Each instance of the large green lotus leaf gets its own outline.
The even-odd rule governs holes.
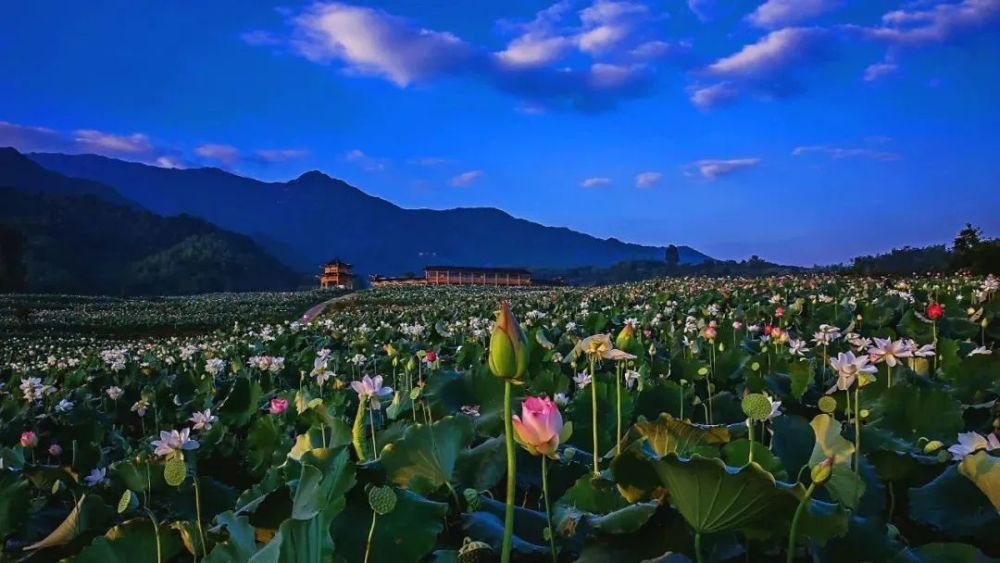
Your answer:
[[[67,516],[51,533],[41,540],[25,547],[24,551],[30,551],[63,545],[72,541],[85,532],[102,528],[112,518],[113,510],[97,495],[84,494]]]
[[[659,505],[657,502],[652,501],[641,503],[631,504],[607,514],[587,516],[590,525],[604,533],[617,534],[631,533],[641,528],[652,516]]]
[[[382,450],[380,460],[390,480],[397,485],[411,488],[421,494],[429,495],[452,480],[455,467],[460,454],[472,440],[474,433],[472,420],[465,416],[449,416],[435,422],[430,426],[423,424],[416,424],[407,429],[401,440],[388,445]]]
[[[298,520],[307,520],[315,517],[332,503],[342,502],[342,496],[355,484],[354,469],[346,446],[334,450],[328,449],[314,449],[301,457],[301,470],[292,500],[292,511],[291,518]]]
[[[162,466],[151,463],[151,460],[136,460],[134,461],[120,461],[112,464],[109,468],[109,474],[113,482],[121,485],[123,489],[129,489],[135,492],[145,492],[151,488],[154,491],[162,490],[167,487],[163,474]]]
[[[576,508],[585,512],[597,514],[606,514],[627,507],[629,503],[612,483],[599,479],[595,480],[592,474],[587,474],[580,477],[564,494],[556,503]]]
[[[964,426],[961,403],[952,397],[945,391],[938,388],[913,385],[896,385],[885,391],[882,399],[884,408],[884,418],[877,423],[903,438],[915,442],[922,437],[941,440],[952,440],[957,433],[961,432]]]
[[[592,416],[592,403],[591,392],[596,388],[597,396],[597,411],[598,443],[599,453],[603,455],[613,449],[616,444],[617,415],[616,390],[614,382],[615,374],[598,370],[596,385],[590,385],[574,394],[564,414],[564,419],[573,423],[573,433],[567,443],[583,451],[589,452],[593,449]],[[632,394],[627,392],[623,386],[622,393],[623,432],[627,431],[628,421],[630,420],[634,399]]]
[[[239,377],[234,380],[233,385],[229,392],[219,405],[218,410],[220,420],[231,426],[242,426],[248,423],[257,412],[262,391],[260,386],[257,382],[245,377]]]
[[[788,372],[791,386],[790,390],[791,394],[797,401],[801,401],[802,396],[808,388],[810,384],[814,379],[812,364],[808,361],[797,361],[789,363]]]
[[[455,468],[455,480],[464,487],[482,490],[492,489],[506,473],[506,459],[505,442],[502,436],[495,438],[490,438],[472,448],[464,449],[459,453]]]
[[[648,419],[655,419],[662,413],[667,413],[675,417],[681,417],[682,406],[686,401],[686,396],[691,394],[690,387],[685,389],[673,381],[667,380],[645,387],[638,395],[634,409],[634,415],[644,417]],[[690,416],[692,407],[687,406],[684,414]]]
[[[657,472],[667,488],[671,503],[694,529],[704,534],[737,529],[744,530],[750,535],[761,538],[788,533],[791,517],[806,490],[799,484],[793,485],[776,482],[772,475],[755,463],[738,468],[726,466],[721,460],[698,457],[684,459],[671,455],[654,463]],[[800,535],[822,542],[831,537],[842,535],[847,529],[847,514],[840,506],[812,500],[804,516],[799,531]]]
[[[891,559],[889,563],[991,563],[997,560],[982,553],[976,546],[959,543],[930,543],[919,547],[906,549],[899,553]]]
[[[809,467],[812,467],[833,456],[835,465],[850,464],[855,450],[854,443],[842,437],[842,424],[830,415],[821,414],[814,417],[810,424],[814,432],[815,441],[813,450],[808,463]]]
[[[242,516],[237,516],[231,511],[227,511],[216,516],[216,520],[221,528],[225,529],[228,533],[228,538],[222,541],[217,542],[212,550],[204,560],[204,563],[246,563],[256,550],[255,535],[254,527],[250,525],[248,517]]]
[[[899,541],[891,536],[885,522],[879,517],[873,517],[867,518],[853,515],[850,519],[847,534],[842,537],[829,540],[826,545],[819,549],[816,561],[829,562],[868,561],[886,561],[901,549],[902,545]]]
[[[729,442],[730,434],[727,426],[706,426],[693,424],[677,419],[666,413],[662,413],[656,421],[639,420],[635,425],[636,430],[644,437],[651,448],[660,458],[671,453],[682,455],[690,452],[695,447],[705,445],[717,445]]]
[[[637,441],[631,444],[619,455],[614,458],[610,465],[611,473],[621,495],[630,502],[638,502],[651,497],[658,497],[662,496],[663,487],[649,457],[642,448],[643,442]]]
[[[437,538],[444,528],[444,519],[448,509],[448,504],[430,500],[411,491],[403,489],[393,489],[398,499],[395,508],[389,514],[377,516],[370,561],[389,561],[403,563],[420,561],[435,548]],[[358,487],[351,495],[346,509],[336,518],[332,529],[336,541],[338,557],[348,562],[363,561],[368,532],[372,516],[367,494]]]
[[[72,560],[76,563],[133,563],[158,560],[156,532],[151,521],[144,518],[137,518],[125,522],[108,530],[104,535],[97,538]],[[182,548],[181,538],[177,531],[170,527],[161,525],[159,529],[160,555],[163,561],[169,561],[179,554]]]
[[[740,468],[728,467],[721,460],[696,457],[686,460],[671,455],[653,464],[657,473],[667,488],[671,504],[678,509],[692,527],[697,531],[704,534],[759,525],[768,517],[779,518],[786,511],[789,497],[777,489],[774,477],[754,463]]]
[[[782,465],[781,460],[774,455],[767,447],[755,440],[752,444],[754,455],[754,462],[773,475],[778,480],[785,480],[789,477]],[[721,457],[727,465],[739,467],[748,463],[751,443],[748,439],[738,439],[727,444],[722,448]]]
[[[266,416],[259,416],[252,423],[245,442],[248,470],[253,477],[258,478],[264,474],[274,459],[278,445],[282,437],[282,433],[278,428],[274,417]]]
[[[943,464],[937,456],[924,455],[897,451],[879,450],[870,453],[866,456],[874,465],[880,478],[885,481],[895,481],[912,484],[928,482],[940,473]]]
[[[30,485],[28,481],[16,473],[4,471],[0,474],[0,538],[4,538],[19,527],[25,520],[25,516],[29,513]]]
[[[482,541],[492,546],[498,554],[501,547],[504,531],[504,503],[481,496],[477,511],[462,514],[462,525],[464,534],[478,541]],[[548,543],[544,536],[544,529],[548,526],[544,513],[517,506],[514,511],[513,552],[526,556],[548,556],[549,551]],[[553,515],[554,526],[564,535],[571,535],[576,530],[561,530],[557,513]]]
[[[343,511],[346,503],[344,495],[354,485],[354,468],[346,446],[336,449],[315,449],[302,456],[293,498],[291,517],[284,521],[271,541],[251,557],[250,561],[254,563],[303,563],[315,561],[328,561],[333,557],[334,543],[330,531],[334,518]],[[289,473],[294,473],[294,469],[289,468]]]
[[[773,431],[771,446],[773,452],[781,461],[790,476],[797,476],[803,466],[807,466],[815,444],[815,436],[814,431],[807,420],[800,416],[786,414],[771,420],[771,427]]]
[[[1000,461],[985,451],[979,451],[964,458],[958,466],[958,471],[973,482],[986,496],[995,508],[1000,512]]]
[[[919,523],[931,526],[957,537],[996,537],[1000,532],[1000,517],[988,498],[972,481],[960,474],[956,466],[950,466],[934,480],[921,487],[909,489],[909,510],[911,519]]]

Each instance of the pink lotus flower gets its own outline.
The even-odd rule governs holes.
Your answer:
[[[269,407],[269,413],[275,415],[280,414],[287,410],[289,402],[286,398],[275,397],[271,399]]]
[[[571,423],[564,424],[557,405],[550,398],[528,397],[523,401],[521,416],[513,415],[512,420],[516,440],[532,455],[543,455],[554,458],[560,442],[567,440],[570,436],[572,427]]]
[[[20,437],[20,445],[25,448],[33,448],[37,446],[38,442],[37,436],[34,432],[29,430],[22,433]]]

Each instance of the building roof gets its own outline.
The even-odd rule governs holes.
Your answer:
[[[432,270],[444,270],[462,272],[483,273],[514,274],[531,275],[530,271],[526,269],[516,268],[479,267],[460,266],[434,265],[436,266],[427,266],[424,268],[425,272]]]
[[[323,266],[332,265],[336,265],[348,267],[351,267],[351,264],[344,262],[338,258],[334,258],[329,261],[322,265],[325,265]]]

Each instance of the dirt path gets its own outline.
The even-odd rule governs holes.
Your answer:
[[[328,306],[336,302],[346,300],[355,296],[357,292],[352,292],[347,294],[338,296],[316,305],[307,310],[298,320],[299,323],[306,324],[324,312]]]

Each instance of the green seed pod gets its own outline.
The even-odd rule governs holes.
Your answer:
[[[818,404],[820,411],[826,414],[829,414],[835,411],[837,406],[837,401],[832,397],[828,395],[825,395],[819,399]]]
[[[931,454],[941,449],[944,445],[941,441],[935,440],[931,440],[924,445],[923,452],[926,454]]]
[[[495,556],[492,547],[488,544],[478,541],[474,541],[470,538],[466,537],[462,546],[459,551],[457,561],[460,563],[488,563],[495,560]]]
[[[390,486],[376,486],[370,488],[368,494],[369,505],[376,514],[381,515],[385,515],[391,513],[397,505],[397,497],[395,492]]]
[[[752,393],[745,396],[742,401],[742,408],[747,417],[754,421],[760,422],[768,419],[772,410],[771,404],[767,397],[761,393]]]
[[[180,486],[186,478],[187,467],[182,456],[175,456],[168,459],[164,468],[164,477],[167,484],[171,486]]]
[[[632,325],[626,324],[617,335],[615,343],[615,347],[620,350],[629,350],[633,340],[634,332]]]

